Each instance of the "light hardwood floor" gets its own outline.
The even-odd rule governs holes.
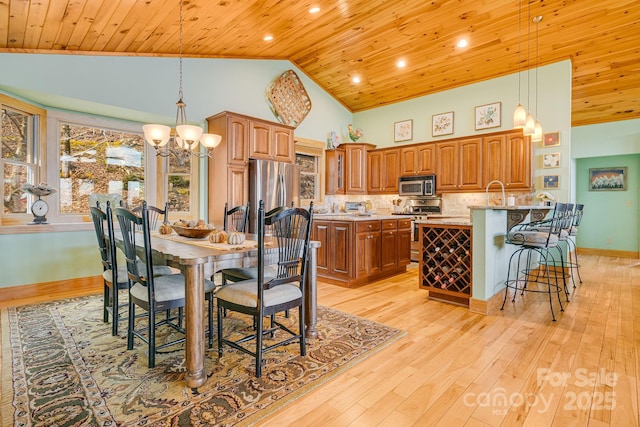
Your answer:
[[[405,330],[405,337],[262,421],[261,426],[561,426],[639,426],[640,348],[640,260],[581,255],[583,283],[576,288],[563,314],[556,308],[557,322],[551,321],[546,295],[527,294],[496,315],[488,316],[470,313],[467,309],[429,300],[426,291],[417,288],[417,270],[355,289],[347,289],[322,283],[318,287],[318,303]]]

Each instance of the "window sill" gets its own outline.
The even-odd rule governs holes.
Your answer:
[[[93,223],[82,222],[80,223],[52,223],[32,225],[25,224],[23,225],[16,225],[0,226],[0,235],[34,234],[39,233],[47,233],[85,231],[89,231],[93,230]]]

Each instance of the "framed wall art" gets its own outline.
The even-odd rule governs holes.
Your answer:
[[[437,114],[432,116],[432,136],[437,136],[453,134],[454,130],[453,131],[454,112],[448,112],[446,113]]]
[[[560,154],[561,153],[558,152],[554,153],[547,153],[543,154],[543,168],[556,168],[560,167]]]
[[[552,132],[550,133],[544,133],[543,136],[543,147],[547,147],[558,146],[560,145],[560,137],[559,132]]]
[[[544,176],[543,177],[543,188],[546,189],[558,189],[559,187],[559,175],[546,175]]]
[[[498,127],[501,126],[501,102],[495,102],[495,103],[483,105],[475,107],[475,130],[479,130]]]
[[[589,169],[589,191],[625,191],[627,187],[627,167],[613,167],[609,168],[593,168]]]
[[[400,121],[394,123],[394,142],[406,141],[412,139],[412,119],[408,120]]]

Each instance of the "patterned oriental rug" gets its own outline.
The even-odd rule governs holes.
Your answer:
[[[406,332],[324,307],[318,307],[318,339],[308,340],[307,357],[299,356],[299,345],[295,343],[266,353],[262,379],[254,377],[254,361],[250,356],[226,347],[222,358],[218,360],[216,347],[207,350],[205,365],[210,380],[194,394],[184,383],[184,352],[182,348],[156,357],[156,368],[147,369],[146,345],[137,339],[134,350],[126,351],[126,322],[122,323],[120,336],[112,337],[109,324],[102,322],[102,297],[97,295],[2,310],[2,395],[0,425],[7,426],[115,426],[217,426],[250,425],[267,416],[402,337]],[[244,335],[252,325],[251,318],[233,313],[225,323],[225,328],[232,327],[235,333]],[[296,326],[297,321],[293,312],[287,321]],[[159,342],[166,338],[159,332]],[[158,331],[168,331],[165,326]]]

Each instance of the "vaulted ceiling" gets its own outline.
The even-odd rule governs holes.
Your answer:
[[[572,122],[573,126],[640,118],[640,3],[636,0],[520,0],[459,0],[183,0],[183,55],[190,57],[272,59],[288,59],[351,111],[357,112],[517,72],[528,68],[570,59],[573,67]],[[179,0],[0,0],[0,52],[157,56],[175,56],[179,54]],[[469,40],[468,48],[457,48],[456,44],[463,36]],[[542,16],[537,37],[534,16]],[[397,68],[396,61],[406,60],[406,68]],[[308,13],[312,5],[321,8],[316,14]],[[265,35],[274,36],[272,41],[263,41]],[[362,80],[356,84],[351,81],[356,76]]]

